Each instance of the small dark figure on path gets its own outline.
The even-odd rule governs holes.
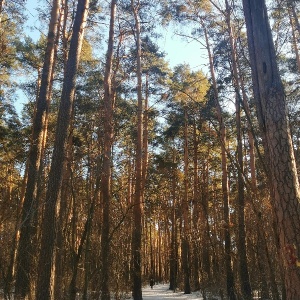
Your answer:
[[[151,289],[153,289],[154,283],[154,279],[152,278],[150,278],[150,285]]]

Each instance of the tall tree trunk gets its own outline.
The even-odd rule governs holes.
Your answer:
[[[243,167],[243,159],[242,136],[241,130],[240,103],[240,95],[236,94],[236,113],[237,135],[237,152],[239,169],[238,172],[238,199],[237,203],[238,225],[238,238],[237,245],[238,249],[239,267],[239,272],[241,284],[241,292],[244,299],[252,300],[252,294],[249,275],[246,248],[246,242],[245,219],[245,197],[244,190]]]
[[[148,140],[149,136],[148,132],[149,110],[149,104],[148,106],[149,98],[149,76],[150,75],[146,74],[146,78],[145,87],[146,91],[145,92],[144,111],[143,120],[143,152],[142,173],[142,193],[144,197],[144,194],[147,177],[148,165],[148,155],[149,157],[148,150]]]
[[[65,247],[64,234],[65,228],[63,225],[65,220],[68,219],[67,212],[68,204],[71,200],[73,195],[72,188],[73,190],[71,176],[72,178],[72,167],[70,162],[74,161],[72,158],[73,124],[70,124],[70,133],[68,138],[68,142],[66,152],[66,157],[62,181],[62,188],[59,199],[59,205],[58,203],[56,226],[57,226],[55,246],[54,257],[54,261],[53,268],[52,272],[55,272],[53,280],[54,287],[53,290],[53,298],[58,299],[63,298],[64,286],[63,287],[64,279],[64,273],[65,267],[64,261]],[[74,112],[74,109],[72,109],[72,116]]]
[[[205,287],[209,284],[211,278],[211,273],[210,247],[211,241],[209,225],[209,214],[208,210],[209,206],[209,163],[203,163],[202,179],[202,183],[203,187],[201,198],[201,212],[200,216],[202,225],[201,233],[202,231],[202,249],[201,253],[202,275],[205,279],[204,281],[205,283],[201,285]],[[210,155],[208,149],[207,158]]]
[[[101,181],[101,196],[103,203],[103,222],[101,238],[101,276],[102,280],[101,285],[101,300],[110,300],[109,276],[110,264],[110,244],[109,240],[110,228],[110,213],[111,191],[111,178],[112,156],[113,130],[113,120],[114,98],[114,87],[112,87],[112,74],[113,76],[112,67],[113,52],[114,40],[114,29],[116,6],[116,0],[111,0],[110,24],[108,46],[106,57],[106,62],[104,80],[104,114],[103,118],[104,130],[103,153],[103,165]]]
[[[291,11],[293,18],[295,22],[296,28],[298,32],[299,36],[300,34],[300,24],[297,12],[295,6],[295,2],[296,4],[297,0],[287,0],[287,2],[288,6]]]
[[[198,233],[200,212],[199,209],[200,204],[199,202],[200,198],[199,191],[198,159],[198,146],[199,142],[197,136],[197,127],[196,120],[194,120],[193,125],[193,182],[193,223],[194,231]],[[198,239],[193,239],[192,245],[193,247],[193,267],[192,265],[193,273],[193,290],[199,290],[200,288],[199,269],[200,265],[198,252],[199,246]],[[204,220],[202,219],[200,222]]]
[[[184,294],[191,294],[190,277],[190,247],[189,240],[190,228],[188,196],[188,125],[188,121],[187,108],[185,105],[184,110],[184,195],[182,201],[183,228],[182,237],[182,264],[184,280]]]
[[[243,103],[243,107],[247,117],[247,122],[249,145],[250,172],[251,176],[251,187],[252,199],[251,203],[255,214],[257,218],[257,231],[258,241],[257,241],[259,249],[258,252],[258,259],[257,257],[259,268],[261,269],[262,287],[262,295],[266,300],[269,296],[269,292],[268,287],[264,282],[267,278],[268,273],[265,267],[267,264],[269,271],[270,284],[272,295],[274,300],[279,300],[279,296],[278,289],[275,278],[275,268],[270,259],[270,255],[266,238],[266,234],[264,230],[264,221],[260,218],[262,217],[261,212],[257,207],[254,200],[258,199],[256,169],[255,146],[255,137],[253,132],[252,123],[250,117],[250,108],[248,102],[247,96],[244,83],[241,77],[239,79],[242,92]],[[240,73],[241,68],[238,59],[238,68]],[[263,295],[264,292],[265,297]]]
[[[49,175],[48,187],[46,195],[45,211],[45,215],[42,226],[42,233],[41,248],[38,269],[38,276],[36,298],[38,300],[49,300],[51,296],[51,288],[50,283],[55,236],[55,225],[56,205],[61,188],[61,184],[66,151],[66,146],[68,139],[68,130],[70,122],[75,90],[75,83],[83,39],[84,29],[88,13],[89,0],[78,0],[77,9],[73,29],[66,71],[63,84],[63,88],[58,116],[56,132],[51,167]]]
[[[51,81],[52,72],[54,68],[54,57],[60,6],[60,0],[54,0],[51,12],[51,17],[48,31],[47,46],[45,53],[41,82],[36,105],[36,111],[33,122],[32,138],[28,158],[28,176],[23,206],[22,211],[20,235],[17,258],[16,276],[15,291],[17,299],[21,299],[26,297],[30,291],[30,274],[32,274],[33,242],[33,229],[35,216],[37,207],[36,202],[36,192],[38,177],[38,173],[40,162],[43,140],[43,131],[48,112],[49,104]]]
[[[174,150],[173,148],[172,163],[172,183],[171,196],[172,200],[171,217],[171,246],[169,258],[170,270],[169,275],[170,273],[170,284],[169,289],[175,291],[177,287],[177,277],[178,261],[177,240],[177,226],[176,205],[176,180],[175,155]]]
[[[64,229],[65,229],[62,225],[64,221],[67,216],[67,209],[70,199],[69,195],[71,195],[71,184],[70,180],[72,171],[71,168],[72,156],[73,127],[71,126],[70,134],[68,140],[67,151],[66,149],[67,157],[64,167],[65,171],[63,175],[62,183],[63,189],[60,196],[59,209],[57,222],[58,226],[56,235],[55,258],[54,271],[55,269],[54,286],[53,295],[54,299],[59,299],[63,297],[64,290],[65,290],[63,278],[64,278],[64,255],[65,251],[64,234]],[[62,45],[64,73],[65,74],[66,70],[67,58],[66,54],[68,49],[68,45],[65,41],[66,29],[66,24],[68,17],[68,0],[64,0],[62,3],[62,7],[60,17],[60,26],[61,30],[58,30],[58,34],[62,36]],[[74,113],[74,109],[72,109],[72,114]]]
[[[142,183],[142,172],[143,150],[142,144],[143,142],[143,112],[142,89],[142,77],[141,54],[140,22],[138,13],[140,4],[139,1],[131,0],[131,6],[133,11],[135,22],[135,35],[136,43],[137,65],[137,95],[138,99],[137,116],[137,129],[136,152],[135,188],[133,215],[132,249],[132,278],[133,282],[132,291],[133,300],[142,300],[142,285],[141,250],[142,242],[141,244],[142,230],[142,197],[143,199],[142,190],[143,190]]]
[[[219,124],[220,130],[221,155],[222,169],[222,193],[223,199],[224,221],[224,237],[225,257],[226,279],[227,290],[227,294],[230,300],[236,300],[235,287],[234,277],[232,269],[231,246],[231,238],[229,228],[230,221],[229,202],[229,187],[227,166],[226,145],[226,129],[219,100],[217,82],[215,76],[213,61],[213,57],[211,51],[206,27],[203,25],[205,36],[206,46],[208,53],[210,69],[213,85],[213,89],[214,97],[216,105],[216,113]]]
[[[288,7],[288,11],[291,28],[292,34],[292,45],[294,49],[295,53],[296,62],[298,71],[300,74],[300,56],[298,46],[298,41],[297,37],[299,37],[300,35],[300,31],[297,32],[296,27],[296,20],[293,19],[293,7]]]
[[[70,199],[69,194],[70,196],[70,169],[71,167],[67,165],[63,177],[63,184],[64,188],[61,194],[60,198],[59,211],[57,221],[58,226],[56,235],[55,266],[54,289],[53,293],[54,299],[59,299],[63,298],[63,294],[64,288],[63,284],[64,282],[64,256],[65,250],[64,233],[64,229],[63,225],[64,221],[67,217],[67,204]]]
[[[257,109],[258,118],[263,137],[263,141],[269,168],[271,182],[273,199],[272,204],[275,215],[276,228],[278,233],[279,243],[279,253],[284,273],[286,296],[287,300],[300,299],[300,271],[297,265],[297,258],[300,248],[300,193],[295,161],[287,114],[286,100],[283,86],[280,78],[272,36],[265,1],[261,0],[243,0],[243,4],[247,30],[249,52],[252,72],[253,88]]]
[[[74,257],[73,264],[73,272],[71,280],[69,286],[69,300],[75,300],[76,298],[77,291],[76,287],[76,283],[78,271],[78,266],[82,255],[83,249],[84,244],[89,234],[93,218],[94,212],[95,207],[96,197],[94,196],[89,208],[88,215],[86,221],[84,225],[84,229],[79,243],[77,252]]]
[[[231,51],[232,71],[233,79],[233,83],[235,91],[236,97],[236,116],[237,138],[237,148],[238,166],[239,164],[238,173],[238,199],[237,203],[238,219],[238,240],[237,244],[238,248],[239,266],[239,271],[241,283],[241,292],[244,299],[252,300],[252,294],[249,275],[246,248],[245,216],[244,209],[245,211],[245,197],[244,190],[243,167],[243,154],[241,120],[241,100],[239,80],[237,64],[236,51],[236,47],[234,35],[232,28],[231,21],[231,8],[229,5],[228,0],[225,0],[226,8],[226,22],[228,27],[229,39]]]
[[[1,25],[2,20],[3,10],[5,4],[5,0],[0,0],[0,30],[2,26]]]

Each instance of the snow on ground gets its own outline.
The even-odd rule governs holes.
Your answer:
[[[169,286],[166,284],[157,284],[159,285],[154,285],[153,289],[147,286],[148,287],[143,288],[143,300],[195,300],[203,300],[200,293],[198,292],[190,294],[185,294],[182,292],[175,292],[168,290]]]

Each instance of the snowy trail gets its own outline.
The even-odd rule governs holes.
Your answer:
[[[174,293],[173,291],[168,290],[168,285],[166,284],[157,284],[159,285],[154,285],[153,289],[150,288],[150,286],[143,289],[143,300],[164,300],[162,299],[171,300],[203,300],[203,299],[199,293],[185,294],[182,292],[178,292]]]

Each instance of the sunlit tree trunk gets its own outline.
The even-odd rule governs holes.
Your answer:
[[[157,263],[157,281],[161,282],[162,280],[162,231],[161,227],[160,222],[158,222],[157,227],[157,256],[158,254]]]
[[[2,23],[1,25],[2,19],[3,9],[5,4],[5,0],[0,0],[0,30],[2,26]]]
[[[48,186],[45,205],[45,214],[42,226],[42,231],[41,248],[38,269],[38,274],[36,300],[50,300],[51,296],[51,287],[50,282],[53,259],[53,254],[55,238],[55,224],[56,206],[61,187],[63,169],[66,153],[66,146],[68,139],[68,130],[70,122],[75,90],[75,82],[79,61],[83,39],[84,29],[86,22],[88,12],[89,0],[78,0],[76,15],[75,17],[66,71],[64,78],[62,94],[58,116],[56,132],[51,167],[49,175]]]
[[[253,88],[257,109],[258,119],[263,137],[263,141],[269,168],[273,199],[272,204],[274,210],[276,227],[278,233],[279,243],[279,253],[284,273],[286,296],[287,300],[300,299],[300,270],[297,264],[298,256],[300,248],[300,193],[295,161],[287,114],[286,100],[283,86],[279,74],[266,5],[264,0],[243,0],[243,4],[247,29],[249,52],[252,72]]]
[[[170,284],[169,289],[175,291],[177,287],[177,283],[178,261],[177,238],[177,226],[176,205],[177,201],[176,200],[176,183],[177,179],[176,172],[177,170],[175,166],[175,152],[173,148],[172,155],[172,176],[171,198],[172,203],[171,212],[171,239],[170,248],[171,246],[169,258],[170,266],[170,276],[169,281],[170,279]]]
[[[144,110],[143,121],[143,160],[142,165],[143,163],[142,170],[142,193],[144,197],[144,194],[147,177],[148,163],[149,156],[148,151],[148,138],[149,134],[148,134],[149,108],[149,103],[148,105],[149,99],[149,76],[150,75],[146,74],[146,79],[145,87],[146,91],[145,92]]]
[[[52,7],[51,16],[48,32],[47,42],[42,73],[41,83],[36,105],[36,111],[33,122],[32,138],[28,158],[28,176],[22,212],[21,222],[20,237],[18,248],[16,274],[16,278],[15,289],[16,297],[21,299],[26,297],[30,291],[30,274],[32,274],[33,243],[34,221],[37,207],[36,202],[36,192],[42,147],[43,143],[43,135],[48,112],[51,81],[52,72],[54,67],[54,57],[60,6],[60,0],[55,0]]]
[[[182,201],[183,228],[182,237],[181,247],[182,253],[182,264],[184,280],[184,294],[191,294],[190,277],[190,245],[189,241],[190,227],[189,213],[188,194],[188,123],[187,125],[188,119],[187,108],[185,105],[184,110],[184,195]]]
[[[300,56],[298,46],[298,40],[300,36],[300,31],[295,29],[297,28],[296,21],[293,17],[293,11],[294,13],[293,7],[288,7],[288,11],[290,22],[292,34],[292,45],[294,49],[295,53],[297,67],[298,69],[299,74],[300,72]]]
[[[193,214],[192,219],[193,217],[193,230],[198,233],[198,228],[201,222],[205,220],[199,220],[200,216],[199,208],[200,204],[199,182],[198,169],[198,145],[199,143],[197,137],[197,125],[194,119],[193,126]],[[193,249],[193,264],[192,268],[193,272],[193,290],[200,290],[200,284],[199,271],[200,265],[198,251],[199,253],[199,246],[198,239],[193,239],[192,243]],[[202,248],[208,248],[207,244]],[[196,234],[194,233],[191,235],[193,236]]]
[[[201,269],[202,275],[205,280],[204,287],[211,279],[211,273],[212,275],[211,268],[212,266],[210,256],[211,256],[210,249],[211,239],[210,235],[209,222],[209,211],[208,213],[209,205],[209,162],[203,162],[202,173],[202,188],[203,188],[201,197],[200,212],[200,221],[202,225],[200,229],[202,233],[201,250]],[[206,156],[208,157],[210,156],[209,149]],[[201,288],[201,283],[200,286]]]

